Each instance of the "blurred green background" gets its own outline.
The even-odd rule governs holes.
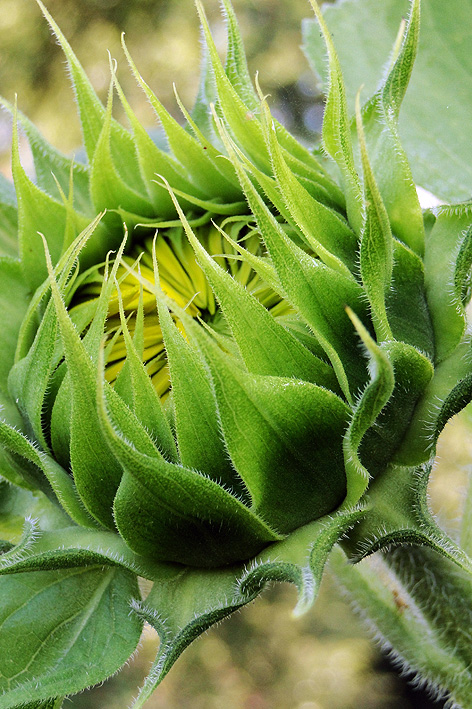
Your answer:
[[[146,706],[150,709],[422,709],[435,704],[407,687],[376,648],[328,575],[315,608],[298,621],[290,616],[296,600],[294,589],[284,585],[273,587],[249,607],[206,634],[186,652]],[[143,124],[152,128],[154,117],[128,70],[120,47],[120,32],[125,31],[127,44],[143,76],[171,112],[178,116],[172,85],[174,81],[185,104],[190,107],[197,92],[200,51],[199,28],[192,0],[49,0],[46,4],[74,48],[101,98],[105,97],[109,80],[107,49],[118,60],[120,81]],[[0,93],[11,101],[17,92],[19,107],[34,121],[49,140],[68,154],[78,149],[82,138],[63,58],[34,0],[0,0]],[[311,15],[307,0],[233,0],[245,40],[252,75],[258,70],[263,91],[270,94],[271,107],[288,128],[308,141],[315,136],[323,113],[316,83],[299,48],[301,18]],[[469,423],[466,415],[448,428],[441,443],[440,460],[430,487],[433,508],[448,529],[455,529],[467,480],[470,451],[464,440]],[[148,627],[143,635],[140,650],[121,673],[104,684],[66,702],[73,709],[123,709],[129,705],[153,659],[158,643],[157,635]],[[218,47],[224,52],[225,32],[217,0],[204,0]],[[9,174],[10,118],[4,113],[0,118],[0,169]]]

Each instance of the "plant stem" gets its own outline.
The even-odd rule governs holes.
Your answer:
[[[456,707],[472,707],[472,581],[469,575],[435,552],[425,547],[401,547],[382,555],[378,554],[354,566],[347,564],[345,554],[337,548],[331,558],[331,570],[352,599],[356,607],[366,619],[370,627],[401,664],[415,673],[421,681],[433,688],[442,696],[447,695]]]

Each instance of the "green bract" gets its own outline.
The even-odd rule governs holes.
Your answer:
[[[10,645],[11,663],[0,666],[0,708],[65,696],[98,682],[119,668],[135,648],[144,619],[154,625],[162,638],[159,657],[134,706],[141,707],[183,649],[208,626],[254,598],[268,580],[292,581],[298,586],[300,613],[313,602],[328,553],[339,540],[353,562],[387,546],[403,544],[427,545],[466,571],[472,570],[468,556],[434,524],[426,503],[426,487],[438,436],[446,422],[472,399],[472,362],[466,317],[472,259],[472,218],[469,203],[423,214],[396,128],[400,107],[410,76],[418,42],[420,1],[413,0],[406,28],[381,88],[351,120],[336,52],[317,5],[312,3],[328,48],[330,82],[323,127],[324,154],[303,148],[271,115],[267,101],[250,80],[234,14],[228,0],[223,2],[229,32],[226,65],[221,65],[200,1],[196,0],[206,42],[206,58],[198,100],[184,127],[173,119],[141,77],[123,42],[129,65],[155,111],[168,141],[168,151],[158,146],[138,122],[119,85],[114,64],[107,107],[102,107],[72,50],[42,3],[37,0],[65,53],[76,94],[87,157],[86,165],[69,160],[46,143],[28,119],[3,100],[13,115],[13,173],[18,209],[8,184],[1,182],[0,300],[3,314],[0,366],[1,530],[2,615],[0,649]],[[36,183],[25,174],[19,159],[17,125],[28,135],[35,163]],[[12,632],[38,617],[35,638],[11,646]],[[116,93],[132,128],[126,131],[111,115]],[[148,597],[141,601],[136,575],[155,582]]]

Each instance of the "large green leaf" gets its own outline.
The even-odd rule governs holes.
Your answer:
[[[130,600],[139,596],[136,577],[122,570],[99,567],[25,573],[2,577],[0,583],[2,602],[0,613],[0,688],[4,693],[0,696],[0,709],[8,709],[24,703],[77,692],[101,681],[119,669],[133,652],[139,639],[142,625],[137,615],[130,613]]]
[[[419,51],[411,81],[400,116],[400,138],[411,162],[414,180],[443,199],[452,201],[469,198],[472,182],[472,143],[468,129],[472,104],[472,56],[470,52],[472,0],[423,0]],[[345,79],[347,99],[352,112],[356,93],[363,84],[363,96],[373,95],[383,77],[382,66],[388,60],[402,19],[408,11],[408,0],[346,0],[325,7],[324,13],[328,27],[335,37],[337,51]],[[317,23],[313,19],[304,23],[304,49],[315,70],[325,78],[325,51]]]

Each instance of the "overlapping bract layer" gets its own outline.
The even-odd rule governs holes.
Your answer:
[[[339,169],[340,183],[335,182],[324,158],[305,149],[272,118],[266,100],[251,85],[233,11],[225,0],[229,37],[227,63],[222,67],[199,1],[208,58],[197,103],[184,128],[171,118],[126,56],[168,136],[169,151],[159,149],[136,119],[119,86],[113,65],[108,106],[103,108],[61,32],[38,0],[66,54],[77,97],[88,164],[72,163],[49,147],[26,118],[13,112],[31,142],[36,169],[36,184],[22,170],[15,134],[12,162],[19,216],[7,186],[2,186],[3,214],[0,298],[6,317],[0,364],[2,475],[16,485],[43,493],[66,512],[35,538],[28,529],[22,543],[2,556],[0,570],[5,574],[103,563],[151,578],[156,584],[146,606],[135,605],[141,617],[158,624],[163,640],[157,668],[138,701],[142,702],[188,642],[213,622],[250,600],[268,579],[293,580],[300,589],[302,608],[312,600],[329,549],[362,517],[344,545],[356,557],[395,542],[427,543],[469,569],[469,560],[436,527],[427,510],[425,488],[436,441],[443,424],[470,400],[472,380],[465,308],[470,295],[472,219],[467,205],[423,216],[397,132],[398,111],[411,71],[419,32],[419,2],[413,1],[404,39],[379,91],[357,115],[357,133],[351,129],[336,52],[317,6],[313,5],[327,42],[331,80],[323,128],[324,147]],[[129,133],[111,117],[114,89],[122,102],[132,128]],[[155,617],[154,605],[168,618],[164,624]],[[177,260],[173,273],[167,248]],[[21,682],[13,699],[21,701]]]
[[[251,94],[262,120],[250,113],[228,75],[238,75],[248,93],[250,84],[230,7],[226,8],[233,20],[227,74],[219,63],[211,36],[207,33],[211,72],[219,88],[216,105],[201,112],[202,93],[194,117],[187,116],[193,135],[171,119],[129,61],[165,128],[173,157],[155,146],[137,123],[113,73],[113,80],[131,122],[133,137],[118,125],[111,116],[112,90],[106,110],[102,108],[59,29],[49,19],[66,52],[77,95],[90,167],[73,166],[69,179],[69,197],[57,202],[45,190],[47,150],[27,120],[20,118],[37,151],[38,187],[25,176],[15,150],[14,173],[18,196],[24,206],[19,224],[21,263],[29,286],[41,288],[23,323],[17,347],[16,362],[9,375],[9,392],[18,403],[32,439],[73,477],[73,485],[86,509],[79,513],[80,522],[88,512],[99,524],[118,529],[132,549],[149,557],[199,566],[214,566],[251,558],[261,548],[296,528],[340,507],[346,493],[342,440],[348,424],[351,393],[367,381],[365,363],[358,355],[358,338],[344,309],[347,302],[368,321],[361,287],[354,278],[356,239],[344,216],[342,193],[318,161],[280,126],[274,128],[267,107]],[[160,230],[154,252],[147,243],[148,261],[133,282],[151,297],[136,301],[135,324],[128,322],[125,275],[118,259],[101,267],[108,249],[118,242],[123,218],[134,245],[134,257],[123,262],[129,268],[152,228]],[[305,259],[306,268],[317,267],[307,286],[319,295],[307,321],[299,317],[298,302],[306,296],[281,282],[285,277],[272,252],[280,238],[285,249],[282,259]],[[45,228],[36,214],[38,231],[45,232],[52,261],[57,263],[58,292],[47,304],[37,327],[38,307],[48,299],[39,238],[32,233],[29,193],[34,192],[44,213],[60,215]],[[148,346],[166,348],[158,371],[167,360],[173,389],[165,411],[147,376],[157,364],[143,348],[151,311],[158,328]],[[166,269],[165,243],[180,254],[173,278],[192,272],[202,285],[178,283],[181,297],[170,306],[190,341],[176,330],[163,295],[177,297]],[[209,229],[239,260],[238,272],[247,273],[256,286],[247,288],[207,255],[218,253],[205,236]],[[116,378],[112,363],[126,354],[126,365],[113,390],[102,384],[96,369],[104,327],[113,332],[113,321],[118,324],[105,352],[109,380]],[[219,304],[220,328],[213,317],[208,332],[185,321],[206,290]],[[89,210],[106,208],[110,211],[74,242],[75,235],[87,218],[77,176],[88,173]],[[204,224],[229,214],[228,235]],[[246,198],[261,211],[262,224],[247,210]],[[238,219],[250,225],[230,244]],[[38,240],[32,269],[30,240]],[[160,267],[162,291],[153,292]],[[155,274],[148,271],[153,255],[156,259]],[[71,305],[69,316],[59,294]],[[160,395],[168,388],[154,381]],[[263,202],[257,183],[270,199]],[[175,226],[183,221],[186,236]],[[177,310],[193,301],[179,317]],[[230,159],[220,156],[226,147]]]

